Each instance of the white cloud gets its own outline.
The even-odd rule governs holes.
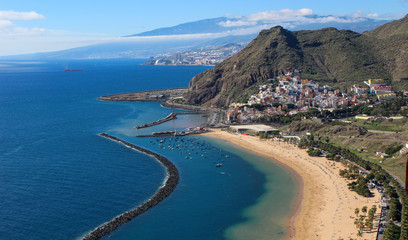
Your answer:
[[[10,37],[27,36],[38,35],[46,33],[46,29],[42,28],[36,28],[38,27],[30,28],[18,27],[10,21],[6,20],[0,20],[0,37],[4,38],[5,37]]]
[[[106,42],[113,39],[108,39],[93,37],[73,37],[69,38],[65,37],[42,35],[36,35],[38,36],[22,37],[4,38],[0,38],[0,56],[16,55],[20,54],[37,53],[42,52],[59,51],[59,50],[72,48],[84,46]]]
[[[287,9],[275,10],[265,11],[257,13],[242,17],[238,19],[230,20],[220,23],[221,26],[228,27],[248,26],[252,26],[256,25],[260,23],[267,23],[279,25],[283,25],[287,22],[302,21],[307,18],[306,16],[313,15],[313,9],[303,8],[297,10]]]
[[[44,16],[33,11],[29,12],[18,12],[10,10],[11,11],[0,11],[0,19],[17,20],[41,20],[46,18]]]
[[[313,10],[311,9],[304,8],[298,10],[284,9],[276,11],[275,10],[267,11],[262,12],[249,15],[247,18],[250,21],[277,21],[288,20],[313,14]]]
[[[7,20],[1,20],[0,18],[0,32],[2,28],[3,29],[8,28],[13,26],[13,23],[11,21]]]
[[[42,15],[32,11],[30,12],[18,12],[10,10],[11,11],[0,11],[0,37],[4,38],[5,37],[28,36],[37,35],[45,33],[46,31],[45,29],[36,27],[32,28],[28,28],[20,27],[14,24],[12,20],[25,20],[25,21],[45,19],[46,18]]]
[[[370,13],[366,15],[368,16],[366,17],[373,18],[378,18],[381,16],[377,13]]]
[[[249,21],[242,20],[230,21],[232,20],[228,20],[224,22],[221,22],[220,24],[221,26],[226,27],[231,27],[248,26],[255,25],[258,23],[254,21],[253,22]]]
[[[382,18],[386,19],[391,17],[389,16],[381,15],[377,13],[364,13],[363,11],[359,10],[351,14],[346,15],[342,15],[338,14],[321,16],[314,14],[312,9],[304,8],[298,10],[286,9],[265,11],[229,20],[219,23],[221,26],[228,27],[237,27],[254,26],[265,25],[269,27],[279,25],[286,27],[292,28],[300,24],[326,23],[331,22],[349,23],[362,21],[366,18]]]

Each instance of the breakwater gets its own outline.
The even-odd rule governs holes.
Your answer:
[[[177,118],[177,114],[170,113],[170,114],[166,116],[166,117],[156,121],[149,123],[148,123],[138,126],[133,127],[136,129],[140,129],[149,127],[161,124],[163,123]]]
[[[209,131],[205,129],[203,130],[183,131],[179,132],[175,131],[157,132],[153,132],[152,134],[146,135],[136,135],[136,137],[156,137],[173,136],[183,136],[192,135],[196,135],[204,133],[209,132]]]
[[[144,124],[139,126],[136,126],[133,128],[138,129],[146,128],[150,127],[164,123],[171,120],[177,119],[177,115],[184,115],[201,114],[198,112],[174,112],[176,113],[171,113],[165,117],[156,121],[149,123]]]
[[[179,178],[179,174],[177,169],[171,161],[164,157],[158,154],[125,141],[116,137],[110,135],[106,133],[102,133],[98,135],[114,141],[124,145],[125,146],[153,157],[158,161],[166,168],[167,172],[167,177],[164,185],[147,201],[135,208],[122,214],[103,224],[92,231],[82,238],[82,240],[93,240],[98,239],[113,231],[120,226],[128,222],[139,215],[158,204],[161,201],[171,194],[171,193],[175,188],[178,183]]]

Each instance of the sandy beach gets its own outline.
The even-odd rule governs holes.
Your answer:
[[[288,224],[290,234],[289,239],[331,239],[335,240],[340,239],[357,239],[357,229],[354,224],[354,220],[356,216],[354,212],[356,207],[360,209],[364,206],[370,208],[375,204],[379,210],[380,197],[377,190],[372,190],[375,196],[368,198],[363,197],[348,189],[347,182],[344,178],[339,177],[339,170],[344,168],[341,163],[330,161],[323,157],[310,157],[305,150],[300,149],[296,146],[284,142],[269,140],[261,140],[257,137],[242,135],[238,135],[216,129],[203,135],[225,140],[241,148],[248,150],[277,162],[294,172],[302,191],[298,193],[299,198]],[[372,232],[365,231],[363,236],[358,239],[375,239],[376,235],[375,227]],[[376,220],[380,217],[377,209]]]

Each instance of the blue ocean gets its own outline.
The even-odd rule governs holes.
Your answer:
[[[97,100],[99,96],[118,93],[169,88],[186,87],[193,76],[210,68],[194,66],[147,66],[139,65],[145,60],[129,59],[112,60],[71,60],[30,62],[20,61],[0,61],[0,239],[79,239],[98,226],[124,212],[134,208],[150,198],[163,183],[165,178],[165,169],[152,158],[97,135],[105,132],[165,156],[175,164],[180,174],[180,182],[172,194],[156,206],[103,238],[106,239],[239,239],[243,232],[259,239],[283,239],[287,233],[287,219],[293,210],[297,187],[295,180],[286,169],[266,159],[236,148],[223,141],[202,136],[149,138],[136,138],[135,135],[199,126],[205,122],[205,117],[198,115],[180,115],[178,119],[146,129],[134,130],[134,126],[160,119],[170,113],[171,109],[161,107],[159,103],[125,102],[105,102]],[[263,227],[262,213],[268,212],[269,224]],[[65,67],[83,69],[83,71],[64,72]],[[214,167],[219,162],[224,163],[221,168]]]

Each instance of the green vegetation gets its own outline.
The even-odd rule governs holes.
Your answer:
[[[387,240],[394,240],[405,239],[407,238],[402,238],[401,231],[401,227],[400,227],[396,225],[391,221],[389,225],[386,228],[384,234],[384,239]]]
[[[395,221],[401,221],[401,214],[402,206],[398,198],[392,198],[389,203],[390,204],[390,208],[389,215],[390,219],[394,220]]]
[[[335,123],[324,123],[315,119],[304,119],[295,121],[288,125],[280,127],[280,130],[292,135],[304,135],[308,132],[312,132],[316,139],[326,142],[329,140],[330,144],[339,147],[346,147],[351,152],[362,158],[377,164],[386,169],[401,180],[405,180],[405,171],[406,159],[405,152],[400,153],[399,148],[408,142],[408,119],[405,117],[393,120],[384,118],[356,119],[350,118],[345,121],[335,121]],[[392,150],[390,156],[384,159],[377,155],[376,152],[384,152]],[[392,130],[395,132],[376,132],[368,131],[369,128],[377,130],[380,128],[383,130]],[[326,157],[334,160],[338,158],[327,152]]]
[[[356,166],[348,164],[349,168],[347,169],[340,169],[339,172],[340,177],[342,177],[350,180],[354,180],[358,178],[359,177],[359,173],[357,167],[354,167]]]
[[[386,148],[384,152],[389,155],[391,156],[395,154],[396,152],[400,151],[401,148],[402,150],[403,145],[401,144],[399,145],[391,145]]]
[[[367,120],[357,119],[352,119],[353,123],[354,124],[358,126],[363,127],[368,130],[386,131],[395,132],[400,132],[405,130],[405,123],[406,125],[408,119],[404,118],[400,120],[387,119],[379,118],[372,118]]]
[[[311,148],[307,150],[307,152],[309,156],[318,157],[322,155],[322,151],[319,149]]]
[[[375,180],[383,185],[387,193],[391,199],[390,202],[390,216],[397,221],[401,218],[401,229],[397,228],[391,227],[389,239],[396,239],[390,237],[396,236],[400,233],[400,240],[408,240],[408,200],[405,191],[393,177],[379,165],[368,161],[358,156],[347,149],[336,146],[320,141],[315,141],[313,135],[311,135],[301,141],[303,147],[318,148],[333,155],[339,155],[343,158],[351,162],[356,164],[370,172],[366,177],[360,177],[354,182],[349,185],[355,191],[362,195],[369,196],[368,192],[364,189],[368,180],[374,178]],[[365,226],[364,217],[361,219],[356,219],[355,223],[361,231]],[[359,212],[356,208],[355,212],[357,216]]]
[[[377,210],[375,205],[373,205],[369,212],[367,206],[363,206],[361,210],[361,212],[364,214],[360,215],[359,216],[360,210],[361,209],[357,208],[355,210],[356,218],[354,222],[354,223],[359,230],[360,233],[363,234],[363,230],[370,231],[373,229],[374,225],[374,217]],[[367,211],[368,211],[368,215],[367,216]]]
[[[372,194],[367,185],[368,181],[367,179],[363,177],[359,177],[357,180],[348,184],[350,190],[357,192],[358,194],[362,196],[367,197],[371,196]]]

